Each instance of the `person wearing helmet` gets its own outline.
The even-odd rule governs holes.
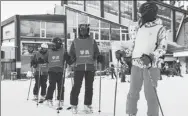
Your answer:
[[[98,47],[96,42],[94,39],[90,38],[89,31],[89,25],[87,24],[80,24],[79,27],[79,37],[77,38],[73,41],[69,51],[70,59],[71,62],[69,62],[70,65],[74,63],[74,83],[70,96],[70,102],[73,113],[77,113],[78,98],[80,91],[82,83],[83,77],[85,77],[85,101],[84,99],[85,110],[87,113],[91,113],[92,111],[92,106],[91,108],[92,103],[93,91],[93,84],[95,72],[95,65],[96,61],[102,63],[104,58],[102,57],[104,56],[100,55]]]
[[[157,87],[157,83],[159,78],[160,78],[160,69],[158,60],[166,53],[167,46],[166,39],[166,31],[165,27],[161,24],[161,20],[155,17],[157,17],[158,8],[156,4],[149,2],[145,2],[147,3],[142,4],[140,8],[139,9],[140,16],[140,20],[139,20],[135,30],[137,30],[133,37],[131,34],[130,36],[133,41],[133,46],[127,50],[126,51],[129,51],[128,55],[132,56],[132,60],[130,88],[127,97],[126,109],[126,113],[130,116],[136,116],[137,112],[137,103],[139,99],[139,94],[141,90],[143,84],[144,82],[144,91],[147,104],[148,107],[147,116],[159,116],[159,108],[156,94],[155,93],[152,86]],[[150,76],[152,79],[152,81],[150,81]],[[118,56],[117,59],[121,59]],[[125,51],[123,48],[122,51]],[[119,56],[123,56],[121,55],[116,55]]]
[[[67,58],[66,59],[67,53],[65,50],[62,39],[58,37],[56,37],[52,39],[52,49],[49,49],[48,56],[48,68],[49,80],[49,84],[47,92],[46,98],[48,105],[53,106],[53,94],[57,84],[58,93],[57,100],[61,100],[59,105],[59,101],[57,102],[57,106],[60,107],[62,107],[64,102],[64,83],[62,83],[62,79],[65,79],[61,76],[63,76],[64,66],[64,62]],[[62,92],[61,90],[62,87]]]
[[[33,56],[31,61],[31,65],[35,70],[34,74],[35,82],[34,89],[33,87],[34,100],[37,100],[38,99],[38,95],[37,97],[40,88],[41,86],[41,95],[40,99],[42,102],[45,98],[46,92],[47,83],[46,85],[48,73],[47,72],[48,69],[47,64],[47,58],[48,54],[47,49],[48,51],[48,45],[44,43],[43,43],[39,49],[39,51]]]

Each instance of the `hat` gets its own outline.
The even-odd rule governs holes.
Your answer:
[[[41,48],[48,48],[48,45],[46,43],[42,43],[41,46]]]

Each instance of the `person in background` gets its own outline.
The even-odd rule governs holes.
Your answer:
[[[114,79],[114,75],[116,78],[115,69],[115,68],[113,64],[112,63],[110,69],[111,75],[111,79]]]
[[[175,67],[179,76],[182,77],[183,77],[181,73],[181,66],[182,66],[178,58],[177,59],[175,65]]]
[[[48,69],[47,60],[48,54],[47,49],[48,51],[48,45],[44,43],[42,43],[40,48],[38,52],[34,54],[34,55],[31,59],[31,68],[32,66],[35,70],[34,72],[35,84],[33,89],[34,99],[35,100],[39,99],[38,98],[38,93],[41,86],[41,94],[40,101],[43,101],[45,99],[46,91],[47,84],[47,80],[48,72],[47,74]]]

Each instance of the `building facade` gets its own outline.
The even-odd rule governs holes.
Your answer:
[[[1,39],[2,43],[1,50],[4,51],[4,57],[2,60],[2,76],[5,78],[10,78],[11,72],[17,72],[17,78],[22,78],[22,77],[27,71],[31,70],[30,67],[30,56],[37,51],[41,43],[49,43],[53,37],[59,37],[65,39],[67,34],[66,33],[66,16],[60,15],[44,15],[40,14],[42,15],[17,15],[13,16],[6,20],[1,23],[1,32],[2,30]]]

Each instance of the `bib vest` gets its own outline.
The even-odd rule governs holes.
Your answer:
[[[37,69],[36,67],[36,71],[39,71],[39,65],[40,67],[41,72],[47,72],[48,71],[48,67],[47,63],[43,63],[45,64],[38,64]],[[48,57],[47,54],[47,53],[43,55],[44,54],[38,53],[36,55],[36,59],[43,58],[41,59],[46,59]]]
[[[132,54],[132,58],[140,58],[143,54],[147,54],[148,55],[154,51],[157,45],[156,45],[158,37],[159,30],[162,28],[162,25],[158,25],[151,27],[147,27],[143,26],[138,30],[137,35],[135,40],[135,44],[134,49]]]
[[[63,62],[64,58],[63,60],[64,53],[64,49],[62,48],[57,51],[50,50],[49,52],[48,59],[49,64],[48,65],[49,68],[58,67],[63,68]]]
[[[94,64],[94,58],[93,60],[94,52],[94,40],[92,39],[75,39],[74,42],[76,54],[76,65],[83,64]]]

